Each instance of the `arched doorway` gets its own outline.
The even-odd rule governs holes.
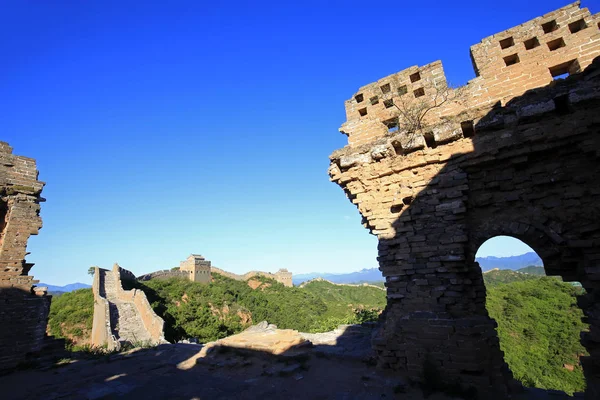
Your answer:
[[[565,391],[570,394],[585,391],[585,381],[579,357],[588,355],[580,340],[580,332],[589,330],[589,326],[582,321],[583,313],[577,304],[577,298],[585,292],[578,282],[565,282],[558,276],[547,276],[543,260],[535,250],[522,241],[513,237],[500,235],[492,237],[481,244],[475,255],[475,260],[481,269],[486,291],[486,308],[491,318],[495,319],[498,325],[496,329],[505,360],[516,379],[525,386]]]

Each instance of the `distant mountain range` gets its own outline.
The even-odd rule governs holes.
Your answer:
[[[543,263],[540,257],[534,252],[529,252],[521,255],[506,257],[496,257],[492,256],[486,257],[478,257],[476,260],[484,272],[491,270],[495,268],[502,269],[517,270],[529,266],[543,266]]]
[[[349,273],[336,274],[330,273],[311,273],[294,275],[292,280],[294,285],[298,285],[303,282],[319,277],[334,283],[351,283],[374,282],[381,282],[385,280],[380,271],[376,268],[371,268]],[[497,268],[498,269],[518,270],[518,269],[530,266],[543,266],[542,260],[533,252],[529,252],[521,255],[506,257],[478,257],[476,260],[484,272]],[[82,283],[75,283],[62,286],[58,286],[41,283],[36,286],[47,286],[49,292],[70,292],[78,289],[91,287],[90,285]]]
[[[79,289],[87,288],[91,288],[91,285],[86,284],[82,283],[76,283],[68,284],[64,286],[59,286],[42,283],[38,283],[40,284],[36,284],[36,286],[41,287],[46,287],[48,288],[48,292],[55,293],[66,292],[70,292]]]
[[[385,280],[380,271],[376,268],[364,269],[356,272],[340,274],[324,273],[310,273],[293,275],[292,281],[294,285],[298,285],[303,282],[319,277],[334,283],[351,283],[374,282],[380,282]],[[506,257],[478,257],[476,260],[484,272],[494,269],[501,269],[516,270],[530,266],[543,266],[542,261],[535,252],[529,252],[521,255]]]
[[[384,281],[382,274],[376,267],[371,269],[365,269],[355,272],[342,274],[322,273],[313,273],[293,275],[292,279],[293,285],[298,285],[303,282],[320,277],[334,283],[355,283]]]

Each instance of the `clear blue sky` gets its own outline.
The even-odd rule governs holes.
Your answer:
[[[412,65],[422,65],[441,58],[449,81],[460,85],[473,77],[468,47],[485,37],[567,4],[553,0],[523,2],[510,0],[491,6],[485,2],[321,2],[261,2],[69,1],[2,1],[0,84],[0,140],[10,142],[17,154],[37,158],[46,201],[42,206],[43,230],[30,240],[28,261],[37,263],[31,273],[46,283],[60,284],[90,280],[85,271],[91,264],[109,268],[115,260],[137,274],[175,266],[190,253],[202,253],[216,265],[234,272],[285,267],[296,273],[315,271],[341,272],[376,267],[376,240],[361,226],[359,214],[340,188],[327,180],[328,154],[346,144],[346,138],[336,130],[345,120],[343,102],[361,86]],[[586,1],[584,5],[598,12],[598,2]]]

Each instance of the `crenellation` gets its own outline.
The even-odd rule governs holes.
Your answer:
[[[578,1],[560,9],[484,39],[470,48],[471,59],[477,76],[462,87],[450,90],[440,60],[420,67],[413,66],[360,88],[354,96],[345,102],[347,120],[339,130],[349,137],[349,146],[357,147],[397,132],[402,126],[403,114],[399,106],[408,102],[431,102],[441,90],[446,91],[450,100],[430,111],[425,119],[428,125],[435,125],[444,120],[456,118],[461,114],[465,114],[459,123],[471,120],[474,107],[492,107],[505,104],[528,90],[549,84],[556,78],[565,74],[570,75],[580,72],[590,64],[595,56],[600,55],[600,14],[591,15],[587,8],[580,9]],[[456,129],[452,135],[436,135],[430,132],[412,134],[415,145],[408,145],[409,150],[446,143],[461,138]],[[380,88],[389,86],[390,90],[384,93]],[[400,124],[395,122],[400,117]],[[546,26],[547,34],[542,25]]]

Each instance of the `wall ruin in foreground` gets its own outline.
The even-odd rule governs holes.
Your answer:
[[[401,370],[419,379],[425,365],[434,365],[446,381],[457,381],[476,388],[489,397],[505,398],[512,376],[503,359],[493,321],[485,310],[485,289],[481,272],[474,255],[483,241],[498,235],[509,235],[525,241],[542,257],[547,274],[581,282],[587,294],[578,300],[591,330],[582,334],[582,341],[590,355],[581,359],[587,383],[586,398],[600,398],[600,180],[600,63],[591,60],[600,55],[599,18],[575,3],[484,40],[470,49],[479,76],[466,87],[459,102],[452,100],[436,108],[417,132],[402,131],[402,116],[395,104],[405,102],[399,97],[413,95],[412,101],[434,101],[436,83],[446,83],[439,61],[424,70],[415,67],[361,88],[346,104],[348,120],[340,129],[349,136],[349,145],[331,154],[330,178],[341,186],[363,216],[363,224],[379,238],[379,267],[386,279],[388,302],[382,329],[373,342],[381,366]],[[552,81],[556,65],[573,66],[574,59],[578,66],[566,80]],[[515,51],[520,62],[507,63],[505,58]],[[534,36],[539,44],[528,50],[525,42]],[[425,95],[415,96],[413,84],[424,88]],[[359,104],[369,100],[366,112],[359,112]],[[560,37],[562,46],[548,46]],[[387,129],[394,118],[398,128]],[[377,94],[377,104],[369,102]],[[382,102],[392,100],[390,108]]]
[[[11,368],[42,349],[45,333],[51,296],[47,296],[44,290],[34,290],[33,285],[39,282],[28,274],[33,265],[25,261],[27,242],[31,235],[36,235],[43,224],[39,215],[43,182],[37,180],[38,175],[35,160],[12,154],[12,148],[6,143],[0,141],[0,323],[0,371]]]

